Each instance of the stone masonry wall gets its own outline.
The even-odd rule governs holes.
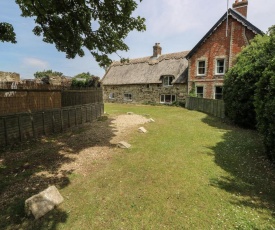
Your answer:
[[[0,71],[0,82],[19,82],[20,80],[20,74],[17,73],[7,72]]]
[[[160,103],[160,97],[162,94],[171,95],[176,95],[176,101],[184,102],[187,95],[187,84],[177,84],[170,87],[165,87],[161,84],[142,84],[140,85],[117,85],[111,86],[107,85],[103,86],[103,98],[104,102],[128,103],[135,103],[139,104],[144,103]],[[124,100],[124,94],[132,94],[132,100],[130,101]],[[110,94],[114,94],[114,98],[110,99]]]

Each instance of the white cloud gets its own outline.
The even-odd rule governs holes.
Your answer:
[[[35,58],[26,58],[23,60],[23,64],[31,67],[35,67],[39,69],[46,69],[48,67],[48,63],[45,61]]]

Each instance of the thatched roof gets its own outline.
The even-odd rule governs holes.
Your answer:
[[[173,83],[185,83],[187,80],[187,72],[188,62],[185,57],[188,53],[188,51],[181,52],[161,55],[158,58],[154,57],[147,57],[129,60],[129,62],[122,63],[120,62],[114,62],[110,67],[105,75],[102,80],[103,85],[117,85],[140,84],[144,84],[161,83],[161,77],[167,75],[174,76]]]

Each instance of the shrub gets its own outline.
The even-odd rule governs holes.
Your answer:
[[[78,88],[87,87],[100,87],[100,82],[99,77],[92,75],[88,72],[86,73],[81,73],[75,76],[72,80],[72,86],[75,87],[80,87]]]
[[[265,44],[269,37],[265,35],[264,36],[258,35],[253,39],[252,43],[243,50],[239,55],[236,60],[235,64],[227,73],[225,77],[224,86],[225,115],[232,121],[236,124],[242,127],[247,128],[256,128],[256,115],[254,103],[254,97],[256,88],[256,84],[259,80],[269,60],[266,53],[264,48]]]
[[[263,135],[264,140],[264,144],[267,156],[271,161],[275,162],[275,33],[266,44],[265,48],[267,52],[268,52],[273,56],[270,60],[268,65],[264,71],[261,78],[257,84],[257,87],[255,97],[255,105],[258,123],[257,127],[259,132]]]

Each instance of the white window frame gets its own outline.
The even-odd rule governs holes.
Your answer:
[[[214,99],[218,100],[222,100],[223,98],[223,86],[216,85],[215,87],[214,85]],[[217,99],[216,96],[217,95],[216,90],[217,87],[222,88],[222,93],[218,95],[221,95],[221,98]]]
[[[133,98],[131,93],[124,93],[124,101],[132,101],[132,97]]]
[[[163,76],[163,85],[164,87],[168,87],[173,86],[172,82],[173,80],[173,76]],[[166,79],[168,79],[167,84],[165,83]]]
[[[204,98],[204,86],[197,85],[199,86],[196,86],[196,96],[199,97],[198,94],[198,89],[197,91],[198,88],[202,88],[203,90],[202,95],[203,96],[199,98]],[[201,93],[200,92],[200,94],[201,94]]]
[[[204,59],[200,59],[198,60],[197,61],[197,76],[206,76],[207,68],[207,61]],[[200,62],[204,62],[204,67],[204,73],[202,74],[199,73],[199,69],[202,68],[203,68],[203,67],[201,67],[199,66]]]
[[[115,93],[113,92],[112,91],[109,95],[109,99],[115,99]]]
[[[174,94],[161,94],[160,97],[160,103],[163,104],[172,104],[175,100],[176,102],[176,95]],[[169,96],[171,97],[171,100],[168,102],[167,103],[166,97]],[[174,96],[174,101],[173,99]]]
[[[224,58],[216,58],[215,71],[215,75],[224,75],[225,73],[226,63],[226,59]],[[223,60],[221,61],[223,61],[223,67],[222,65],[223,69],[223,72],[220,72],[218,71],[221,66],[218,65],[219,61]]]

